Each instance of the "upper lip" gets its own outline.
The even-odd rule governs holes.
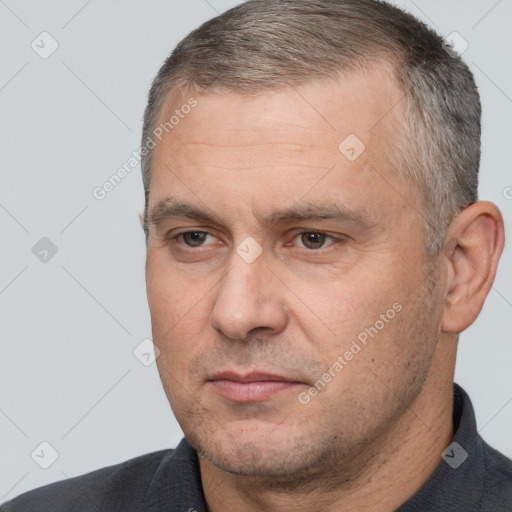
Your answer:
[[[245,383],[247,382],[268,381],[299,382],[302,382],[296,378],[265,372],[252,372],[243,374],[232,371],[224,371],[216,373],[210,378],[208,380],[212,381],[219,380],[228,380]]]

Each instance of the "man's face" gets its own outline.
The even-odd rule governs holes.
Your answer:
[[[160,351],[158,367],[169,402],[189,442],[218,467],[240,474],[292,478],[301,471],[321,471],[344,459],[348,464],[363,456],[365,448],[378,443],[418,395],[427,377],[438,338],[441,309],[438,289],[428,277],[420,193],[399,179],[392,163],[396,116],[401,115],[401,93],[385,71],[376,69],[372,73],[250,96],[235,94],[191,94],[198,104],[165,136],[155,150],[149,201],[150,219],[146,277],[154,340]],[[160,120],[165,123],[189,98],[175,91],[165,105]]]

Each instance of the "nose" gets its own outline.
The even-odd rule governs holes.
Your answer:
[[[219,284],[218,292],[211,311],[210,320],[212,327],[226,337],[235,340],[245,339],[251,331],[264,330],[269,334],[276,334],[282,331],[286,325],[287,318],[282,285],[265,263],[264,253],[255,261],[248,263],[234,252],[231,258],[229,269]]]

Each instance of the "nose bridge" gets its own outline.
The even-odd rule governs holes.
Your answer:
[[[256,328],[266,328],[275,331],[281,330],[286,322],[284,307],[281,296],[263,255],[259,256],[253,260],[245,258],[244,253],[233,252],[229,264],[228,271],[220,282],[217,294],[211,312],[211,321],[212,327],[231,339],[243,339],[252,330]],[[249,249],[240,243],[241,249]]]

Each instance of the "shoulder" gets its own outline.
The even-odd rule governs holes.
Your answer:
[[[482,501],[482,505],[492,507],[492,510],[512,510],[512,461],[502,454],[484,442],[483,444],[484,464],[485,469]]]
[[[482,506],[486,506],[491,510],[512,510],[512,461],[502,454],[484,442],[483,444],[484,464],[485,469],[482,502]]]
[[[37,511],[54,512],[76,510],[83,512],[98,512],[98,510],[120,511],[137,510],[143,509],[153,476],[164,460],[172,456],[174,450],[163,450],[134,458],[119,464],[99,469],[87,474],[57,482],[32,490],[0,506],[0,512],[28,512]]]

